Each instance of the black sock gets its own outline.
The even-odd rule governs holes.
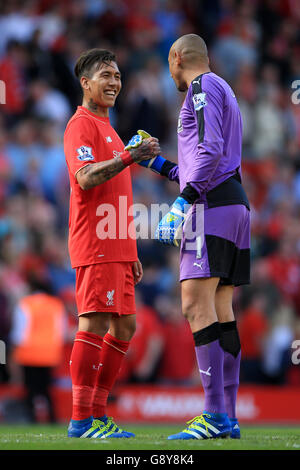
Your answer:
[[[198,331],[193,333],[194,340],[196,348],[198,346],[199,346],[207,344],[220,338],[221,331],[220,330],[220,326],[219,322],[214,322],[214,323]]]
[[[230,322],[220,323],[220,329],[221,333],[220,338],[220,344],[223,350],[233,355],[233,357],[237,357],[240,351],[241,347],[239,335],[236,322],[235,320]]]

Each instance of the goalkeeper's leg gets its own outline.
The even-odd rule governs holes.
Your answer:
[[[212,413],[225,414],[223,374],[223,360],[224,354],[219,342],[220,336],[220,327],[215,309],[215,293],[220,279],[216,277],[206,278],[187,279],[181,282],[182,302],[183,313],[188,320],[194,337],[195,347],[195,351],[202,382],[205,394],[205,402],[204,406],[205,412]]]
[[[238,421],[236,415],[236,403],[239,384],[239,380],[241,353],[240,341],[232,307],[232,300],[234,287],[231,285],[219,285],[216,292],[215,301],[216,310],[221,329],[221,334],[220,343],[224,352],[224,398],[226,411],[230,419],[232,428],[231,435],[232,438],[240,438],[240,430]]]
[[[189,322],[194,337],[196,358],[198,365],[205,396],[204,405],[204,409],[201,415],[196,416],[193,420],[189,422],[190,426],[180,433],[171,436],[167,439],[207,439],[219,437],[225,437],[229,435],[231,431],[231,425],[225,410],[224,396],[223,365],[224,353],[220,345],[220,328],[215,309],[215,294],[219,281],[219,277],[205,277],[201,278],[186,279],[182,281],[181,287],[182,293],[182,306],[183,312]]]

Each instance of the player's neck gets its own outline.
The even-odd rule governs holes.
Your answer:
[[[184,79],[188,88],[193,80],[200,75],[204,74],[205,73],[211,72],[211,71],[208,65],[205,65],[205,66],[197,68],[198,69],[188,70],[186,71],[184,75]]]
[[[95,101],[90,98],[88,98],[84,97],[83,99],[82,106],[89,110],[91,112],[99,117],[109,117],[109,108],[107,107],[102,107],[98,105]]]

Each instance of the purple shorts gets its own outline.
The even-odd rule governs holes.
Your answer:
[[[193,278],[220,277],[220,283],[224,284],[236,286],[250,283],[250,212],[246,206],[241,204],[235,204],[204,209],[203,204],[198,213],[194,205],[188,216],[183,228],[183,236],[180,253],[180,281]]]

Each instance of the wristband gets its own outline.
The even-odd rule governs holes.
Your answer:
[[[154,157],[151,159],[141,161],[139,164],[140,165],[144,167],[149,168],[153,171],[157,173],[161,174],[161,170],[163,166],[166,161],[162,156],[158,155],[159,156]]]
[[[149,168],[150,166],[151,170],[157,173],[161,174],[161,170],[166,160],[166,159],[159,155],[152,159],[152,163],[150,163]]]
[[[128,150],[123,152],[120,155],[120,157],[125,167],[126,167],[134,163],[134,160],[133,160],[131,155],[129,151]]]

